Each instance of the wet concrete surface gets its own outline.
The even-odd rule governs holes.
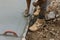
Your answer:
[[[6,31],[8,30],[16,32],[19,37],[23,34],[27,20],[26,19],[23,15],[24,13],[25,8],[26,10],[26,1],[24,0],[0,0],[0,34],[2,34]],[[9,37],[9,38],[4,36],[0,36],[0,39],[3,40],[19,40],[21,38]]]

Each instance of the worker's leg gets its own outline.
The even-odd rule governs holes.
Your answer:
[[[27,9],[25,11],[25,16],[28,16],[29,14],[29,13],[30,8],[31,0],[26,0],[27,5]]]

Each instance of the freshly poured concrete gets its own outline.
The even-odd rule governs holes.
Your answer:
[[[0,0],[0,34],[2,34],[6,31],[8,30],[11,31],[9,30],[16,32],[19,37],[21,36],[23,32],[25,27],[26,21],[23,15],[24,10],[26,6],[25,3],[25,1],[23,0]]]
[[[10,30],[8,31],[12,31],[16,32],[19,37],[22,35],[26,25],[27,21],[25,17],[23,15],[24,11],[26,8],[26,0],[0,0],[0,34],[3,34],[4,32]],[[17,39],[13,37],[14,38],[8,38],[4,36],[0,36],[0,39],[3,40],[21,40],[19,38]]]

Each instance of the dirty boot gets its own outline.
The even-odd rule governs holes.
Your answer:
[[[41,26],[43,25],[44,21],[43,19],[37,19],[35,23],[30,27],[29,28],[30,31],[37,31],[40,27]]]
[[[38,7],[37,5],[36,10],[34,13],[34,16],[38,16],[41,10],[39,5]]]

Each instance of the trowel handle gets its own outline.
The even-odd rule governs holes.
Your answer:
[[[15,35],[17,37],[18,36],[15,32],[11,31],[7,31],[3,33],[5,34],[3,35],[8,35],[8,33],[12,33],[14,37]]]

